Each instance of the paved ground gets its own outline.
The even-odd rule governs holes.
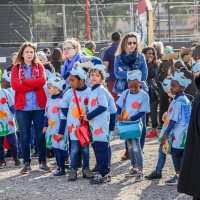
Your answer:
[[[163,178],[159,181],[149,181],[145,180],[139,183],[135,183],[133,178],[125,179],[124,174],[129,171],[130,161],[121,162],[121,157],[124,152],[124,143],[116,138],[111,143],[113,152],[112,161],[112,181],[108,184],[93,186],[89,184],[88,180],[81,178],[81,174],[79,171],[79,179],[75,182],[68,182],[66,176],[58,178],[50,178],[48,174],[44,174],[41,172],[37,171],[38,168],[36,160],[33,160],[33,172],[25,176],[21,176],[19,173],[20,168],[15,168],[13,161],[8,161],[8,164],[6,168],[0,170],[0,200],[7,200],[18,199],[22,200],[26,199],[30,200],[34,199],[41,200],[62,200],[66,199],[75,200],[83,199],[94,200],[110,200],[114,199],[119,200],[124,200],[128,199],[135,200],[174,200],[182,200],[191,199],[190,197],[178,193],[175,186],[165,186],[164,181],[173,176],[174,172],[170,156],[168,156],[166,166],[163,174]],[[150,173],[155,165],[157,157],[158,145],[155,139],[147,142],[144,151],[144,172],[146,175]],[[91,166],[93,167],[94,163],[94,159],[92,159]],[[92,153],[90,157],[93,157]]]

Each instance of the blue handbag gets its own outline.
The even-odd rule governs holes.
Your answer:
[[[117,124],[117,128],[119,135],[120,139],[124,140],[131,139],[140,138],[142,134],[142,129],[143,125],[142,125],[141,121],[122,121]]]

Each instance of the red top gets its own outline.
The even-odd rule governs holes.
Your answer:
[[[32,64],[32,73],[38,69],[39,69],[38,77],[34,78],[26,78],[22,80],[20,80],[19,69],[19,64],[12,66],[11,81],[11,85],[13,89],[15,92],[15,110],[19,110],[24,108],[25,107],[26,99],[26,92],[32,91],[34,90],[36,94],[38,105],[39,108],[45,108],[47,99],[43,86],[45,85],[46,81],[45,75],[45,71],[43,66],[39,64]]]

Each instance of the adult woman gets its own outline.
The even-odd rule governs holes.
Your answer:
[[[66,59],[62,69],[61,72],[61,76],[66,80],[68,77],[70,72],[73,67],[74,63],[78,61],[80,62],[81,60],[81,56],[80,52],[81,48],[80,44],[77,40],[73,39],[68,39],[70,40],[66,40],[63,45],[63,53]]]
[[[62,59],[62,52],[60,48],[55,48],[52,53],[51,60],[51,62],[54,68],[55,68],[55,72],[59,73],[61,72],[61,68],[63,64]]]
[[[44,120],[44,116],[46,101],[47,99],[43,87],[46,81],[44,67],[40,63],[36,55],[36,48],[33,44],[29,42],[25,42],[21,46],[14,65],[12,69],[11,80],[11,84],[14,91],[15,89],[15,103],[16,117],[18,122],[20,133],[21,142],[22,148],[22,155],[24,164],[24,168],[21,170],[21,174],[27,174],[31,171],[30,162],[31,164],[30,153],[30,148],[31,126],[32,120],[34,125],[39,156],[39,169],[43,171],[49,171],[49,167],[46,165],[45,148],[45,137],[42,131]]]
[[[146,116],[150,117],[148,116],[150,115],[152,124],[152,128],[150,132],[147,134],[146,138],[151,138],[158,137],[156,130],[157,126],[158,126],[157,115],[158,98],[158,94],[157,90],[158,88],[155,79],[158,72],[158,67],[156,61],[156,53],[154,48],[152,47],[145,47],[142,52],[145,56],[147,64],[148,70],[147,84],[149,89],[148,94],[149,92],[150,104],[150,112],[151,113]]]
[[[148,70],[144,56],[137,50],[139,50],[139,46],[137,36],[133,33],[129,33],[124,36],[118,47],[117,51],[115,55],[116,56],[114,62],[114,71],[116,79],[113,91],[119,95],[126,89],[128,89],[127,80],[127,72],[131,70],[135,70],[137,69],[141,71],[142,73],[142,79],[140,80],[145,81],[147,78]],[[145,116],[142,118],[143,122],[143,131],[141,139],[141,148],[143,149],[145,141],[146,131],[146,123]],[[122,157],[126,159],[128,154],[128,151],[126,150],[124,157]],[[142,86],[144,89],[145,83],[143,81]]]

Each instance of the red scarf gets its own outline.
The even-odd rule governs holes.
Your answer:
[[[39,68],[37,64],[36,63],[36,67],[32,65],[32,76],[33,80],[34,78],[38,78],[39,76]],[[19,69],[19,79],[21,80],[25,79],[25,72],[23,64],[20,64]]]

